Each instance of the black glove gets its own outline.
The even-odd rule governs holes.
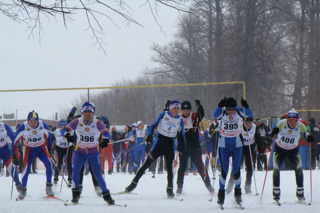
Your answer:
[[[103,138],[100,144],[101,149],[102,148],[106,148],[108,146],[109,140],[108,138],[104,138],[104,140]]]
[[[312,135],[308,135],[307,138],[307,142],[309,143],[314,141],[314,137]]]
[[[273,135],[271,136],[277,135],[279,132],[279,128],[275,127],[274,127],[271,134]]]
[[[164,111],[169,111],[169,105],[171,101],[172,100],[167,100],[167,102],[166,102]]]
[[[241,104],[245,109],[249,107],[249,106],[246,100],[245,99],[244,100],[242,96],[241,99]]]
[[[150,143],[153,141],[153,136],[152,135],[148,135],[146,138],[146,141]]]
[[[19,166],[19,162],[15,154],[14,156],[13,154],[12,159],[12,163],[17,166],[18,164]]]
[[[65,136],[66,137],[68,142],[71,143],[75,143],[76,142],[74,137],[69,133],[66,133]]]
[[[225,96],[224,99],[223,99],[219,102],[218,107],[222,107],[221,108],[225,106],[227,98]]]
[[[200,100],[196,99],[198,100],[195,100],[195,102],[197,107],[197,109],[200,104]]]

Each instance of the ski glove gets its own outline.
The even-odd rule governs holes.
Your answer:
[[[103,138],[100,144],[101,149],[102,148],[106,148],[108,146],[109,140],[108,138],[104,138],[104,140]]]
[[[225,96],[224,99],[223,99],[219,102],[218,107],[222,107],[220,108],[225,107],[226,102],[227,98]]]
[[[153,140],[153,136],[152,135],[148,135],[146,139],[147,142],[151,143]]]
[[[19,162],[15,154],[14,156],[13,154],[12,159],[12,163],[17,166],[18,164],[19,166]]]
[[[312,135],[308,135],[307,138],[307,142],[309,143],[314,141],[314,137]]]
[[[71,143],[75,143],[76,142],[74,138],[70,133],[66,133],[65,136],[66,137],[68,142]]]
[[[167,100],[167,102],[166,102],[164,111],[169,111],[169,105],[171,101],[172,100]]]
[[[244,100],[242,96],[241,99],[241,104],[246,110],[249,106],[246,100],[245,99]]]
[[[271,134],[273,135],[271,136],[274,136],[278,134],[279,133],[279,129],[280,128],[274,127]]]
[[[197,109],[200,104],[200,100],[196,99],[198,100],[195,100],[195,102],[197,107]]]

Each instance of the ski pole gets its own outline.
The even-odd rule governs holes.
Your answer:
[[[118,143],[123,141],[130,140],[132,141],[133,139],[132,135],[131,137],[119,140],[108,143],[111,144]]]
[[[312,168],[311,161],[311,142],[309,142],[309,156],[310,166],[309,164],[310,172],[310,191],[311,201],[310,204],[312,201],[312,170],[311,166]]]
[[[272,154],[273,150],[273,146],[276,136],[275,134],[273,137],[272,144],[271,153],[270,151],[271,155],[270,153],[271,156],[269,158],[267,167],[265,176],[263,185],[260,199],[260,203],[261,203],[264,189],[265,184],[267,176],[268,170],[269,170],[270,162],[271,158],[273,157]]]
[[[252,172],[254,179],[255,187],[256,195],[258,195],[257,191],[257,187],[256,182],[254,168],[253,163],[253,159],[251,150],[251,146],[249,142],[249,150],[250,158],[251,162]],[[245,120],[246,126],[246,131],[248,136],[249,136],[248,129],[247,120]]]
[[[68,188],[72,187],[70,186],[69,186],[65,178],[64,179],[64,175],[63,177],[62,174],[59,168],[58,167],[57,162],[53,155],[50,153],[50,162],[51,160],[52,164],[54,164],[54,165],[57,169],[59,173],[62,177],[66,184],[67,184]]]
[[[217,163],[218,160],[220,160],[219,157],[219,143],[217,146],[217,150],[215,162],[214,166],[213,175],[213,187],[214,189],[214,184],[216,177]],[[212,202],[213,198],[213,193],[211,193],[211,198],[212,199],[208,200]],[[216,143],[218,142],[217,140]]]
[[[129,148],[131,149],[126,150],[127,153],[137,147],[143,144],[145,142],[141,142],[143,143],[137,144],[136,146]]]
[[[13,165],[12,168],[13,169],[12,174],[12,179],[11,192],[11,196],[10,200],[12,200],[13,193],[13,189],[14,175],[16,170],[17,172],[16,168],[17,167]]]
[[[65,159],[65,163],[62,176],[64,177],[66,167],[68,155],[69,147],[69,145],[68,145]],[[62,190],[63,180],[61,180],[61,182],[60,193]],[[70,166],[72,165],[67,165]]]

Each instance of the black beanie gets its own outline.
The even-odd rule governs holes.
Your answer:
[[[314,118],[310,118],[309,120],[311,124],[315,124],[316,122]]]
[[[181,110],[186,109],[192,110],[190,109],[192,109],[191,104],[189,101],[183,101],[181,105]]]
[[[235,99],[231,97],[229,97],[226,101],[225,107],[228,108],[236,108],[237,107],[237,103]]]
[[[253,122],[253,117],[248,117],[247,116],[246,121],[251,122]]]

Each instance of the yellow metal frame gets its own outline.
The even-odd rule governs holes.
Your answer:
[[[178,87],[197,86],[205,86],[214,85],[233,84],[242,84],[243,90],[243,98],[246,99],[245,84],[243,81],[236,81],[232,82],[218,82],[204,83],[200,83],[180,84],[175,84],[157,85],[153,85],[133,86],[124,86],[104,87],[91,87],[71,88],[57,88],[37,89],[26,89],[6,90],[0,90],[0,92],[18,92],[37,91],[45,91],[64,90],[84,90],[103,89],[116,89],[135,88],[146,88],[165,87]]]

